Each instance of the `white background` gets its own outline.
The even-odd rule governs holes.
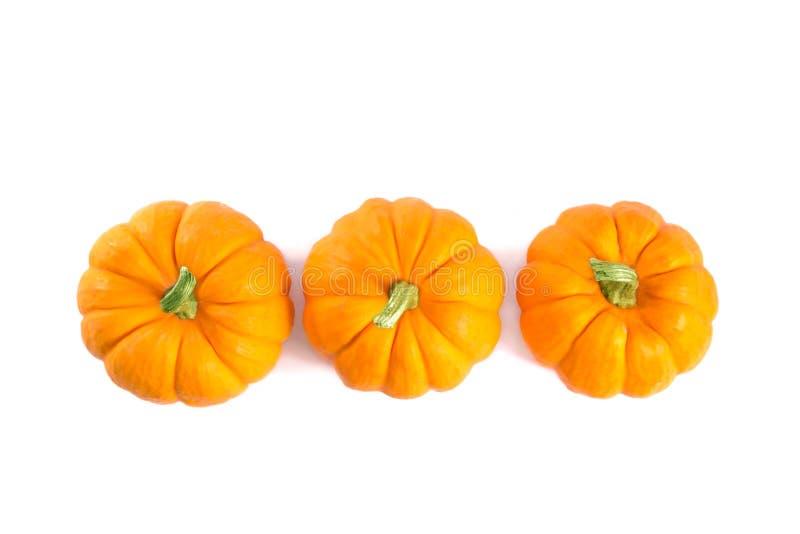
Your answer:
[[[0,371],[0,532],[669,532],[690,531],[798,532],[799,465],[797,197],[787,185],[800,177],[800,15],[796,2],[751,1],[593,2],[166,2],[9,1],[0,4],[0,164],[2,255],[2,364]],[[645,201],[694,234],[719,285],[720,305],[712,346],[702,365],[653,398],[598,401],[570,393],[552,372],[536,365],[521,342],[513,294],[502,308],[504,328],[498,349],[455,390],[410,401],[348,390],[309,346],[299,320],[274,372],[233,401],[210,409],[150,405],[115,387],[81,343],[75,290],[95,237],[145,204],[161,199],[220,200],[251,216],[298,270],[313,242],[328,232],[334,220],[372,196],[396,197],[417,196],[465,215],[511,275],[522,265],[527,243],[565,208],[588,202]],[[295,285],[292,294],[300,318],[303,298]]]

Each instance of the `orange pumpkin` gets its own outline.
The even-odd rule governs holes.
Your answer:
[[[517,296],[521,311],[520,325],[524,339],[537,360],[544,365],[556,368],[560,377],[571,390],[595,397],[609,397],[621,392],[630,396],[643,397],[665,389],[678,374],[694,368],[706,353],[712,336],[712,323],[717,311],[717,294],[714,281],[704,266],[700,248],[688,232],[679,226],[667,224],[655,210],[640,203],[620,202],[611,207],[588,205],[569,209],[562,213],[555,224],[541,231],[529,246],[526,265],[517,276]]]
[[[82,317],[83,342],[91,353],[104,361],[107,373],[116,384],[142,398],[159,403],[179,401],[196,406],[220,403],[241,393],[247,385],[264,377],[275,363],[293,322],[293,306],[288,297],[289,279],[282,255],[276,247],[264,241],[260,228],[247,217],[216,201],[187,205],[181,202],[159,202],[139,210],[128,223],[115,226],[99,237],[89,255],[89,268],[79,281],[78,304]]]
[[[382,199],[369,199],[359,209],[336,222],[331,233],[315,244],[310,253],[303,274],[303,286],[306,302],[303,320],[309,340],[318,352],[330,359],[345,385],[360,390],[381,390],[392,397],[407,398],[420,396],[430,389],[443,390],[453,388],[463,380],[474,363],[488,356],[498,340],[500,332],[498,310],[504,295],[504,275],[493,255],[479,244],[473,228],[466,220],[451,211],[436,209],[419,199],[406,198],[392,202]]]

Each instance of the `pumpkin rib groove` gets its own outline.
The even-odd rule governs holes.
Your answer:
[[[428,273],[425,274],[424,277],[417,281],[417,285],[420,285],[431,278],[433,276],[441,269],[447,266],[455,259],[455,255],[450,255],[447,259]],[[481,245],[476,244],[476,248]]]
[[[683,302],[667,297],[658,295],[647,289],[647,284],[642,290],[649,298],[680,305],[684,305],[688,306],[702,316],[710,321],[714,320],[716,316],[716,311],[710,315],[705,313],[698,308],[685,302]],[[660,276],[667,275],[681,270],[702,271],[707,275],[712,282],[712,288],[716,294],[716,285],[707,269],[702,264],[700,265],[678,267],[662,273],[654,274],[642,279],[644,281]]]
[[[408,320],[407,324],[412,334],[411,338],[417,347],[420,358],[422,362],[425,373],[426,381],[430,390],[430,380],[431,372],[429,364],[427,360],[417,337],[415,328],[412,320]]]
[[[177,238],[179,230],[183,224],[188,206],[187,204],[183,209],[176,225],[172,234],[170,241],[169,241],[172,245],[172,253],[173,263],[178,270],[181,266],[178,262],[177,255]],[[182,339],[181,342],[182,345]]]
[[[691,270],[704,269],[707,273],[708,271],[703,263],[699,264],[681,266],[665,271],[656,273],[652,273],[647,276],[639,279],[643,282],[659,276],[670,274],[683,269]],[[651,297],[670,302],[674,302],[680,304],[686,304],[680,302],[674,301],[670,299],[666,299],[662,297],[653,296],[648,292]],[[714,317],[710,317],[709,319],[714,319]]]
[[[467,305],[477,310],[484,312],[490,312],[495,311],[496,306],[488,305],[485,307],[479,306],[471,302],[466,301],[462,300],[452,299],[426,298],[426,303],[445,304],[454,304]]]
[[[655,300],[659,301],[666,302],[672,305],[683,306],[690,309],[702,317],[710,322],[713,320],[709,318],[695,307],[689,304],[658,296],[652,294],[648,292],[648,300]]]
[[[568,226],[561,224],[558,221],[554,224],[565,231],[573,237],[583,245],[596,257],[598,256],[597,251],[588,243],[576,232]]]
[[[371,263],[368,267],[392,269],[390,270],[399,277],[399,265],[393,265],[390,257],[386,262],[383,258],[375,257],[371,257]],[[378,248],[373,246],[368,242],[359,237],[356,237],[353,244],[347,248],[354,249],[372,251]],[[346,240],[333,233],[325,237],[331,237],[331,242],[339,248]],[[332,255],[335,259],[340,262],[342,266],[349,268],[349,261],[340,256],[336,256]],[[364,267],[354,267],[353,270],[357,272]],[[382,252],[378,255],[383,256],[386,251],[382,249],[378,249]],[[383,294],[371,296],[382,296]],[[350,295],[341,295],[345,297]]]
[[[438,210],[433,209],[431,216],[428,221],[423,238],[413,260],[410,265],[411,271],[412,275],[416,269],[419,258],[427,243],[432,229],[434,225],[434,221],[438,214]],[[415,280],[414,283],[420,284],[424,279],[422,280]],[[424,278],[427,279],[427,276]]]
[[[126,229],[130,234],[131,236],[137,243],[142,249],[147,257],[155,268],[162,276],[166,281],[170,278],[168,274],[165,274],[162,270],[160,265],[155,260],[150,252],[144,244],[136,233],[131,230],[130,225],[130,221],[124,225]]]
[[[561,263],[557,263],[553,261],[546,260],[540,259],[534,259],[526,263],[525,267],[530,267],[530,264],[534,262],[541,263],[554,266],[565,269],[575,274],[581,278],[587,280],[592,281],[596,281],[590,276],[586,276],[585,274],[581,273],[567,265]]]
[[[163,317],[158,317],[156,318],[145,322],[138,325],[134,327],[129,331],[124,334],[111,344],[108,350],[105,354],[103,354],[101,359],[104,361],[107,355],[111,352],[121,343],[136,332],[141,329],[156,322],[161,321],[165,318]]]
[[[137,279],[127,276],[123,276],[115,272],[105,268],[94,267],[90,267],[89,270],[93,270],[105,273],[113,274],[115,276],[122,277],[129,281],[133,281],[136,282],[142,292],[150,294],[155,299],[152,305],[157,305],[162,296],[152,286],[143,284]],[[109,307],[93,305],[92,307],[81,311],[82,315],[94,311],[108,311],[123,310],[131,308],[138,308],[147,306],[147,304],[131,304],[129,305],[113,306]],[[79,287],[79,294],[83,289],[83,283]],[[94,285],[89,289],[94,290],[95,286]]]
[[[211,348],[216,357],[224,367],[228,369],[243,385],[247,386],[250,383],[244,379],[231,365],[225,358],[220,355],[213,343],[201,326],[200,325],[197,329],[206,341]]]
[[[106,266],[102,267],[94,265],[90,265],[84,273],[85,275],[90,271],[96,271],[104,273],[109,273],[113,275],[136,283],[144,290],[152,292],[160,298],[162,294],[161,291],[153,287],[153,284],[135,276],[120,273]]]
[[[458,345],[444,333],[428,314],[423,310],[425,309],[421,306],[417,308],[421,314],[434,329],[446,340],[460,353],[465,356],[468,355],[464,348]],[[474,361],[472,358],[466,357],[470,362]]]
[[[648,275],[640,279],[640,281],[645,281],[657,276],[669,274],[682,269],[693,269],[702,266],[699,264],[697,265],[688,265],[676,267],[662,272],[655,272]]]
[[[91,268],[102,270],[113,274],[120,277],[135,281],[141,285],[144,285],[156,291],[163,291],[167,288],[161,288],[156,286],[152,281],[148,281],[136,275],[125,274],[113,269],[106,267],[100,267],[90,264]]]
[[[395,357],[395,345],[397,338],[397,331],[399,327],[398,323],[392,330],[392,341],[389,348],[389,356],[387,359],[386,369],[383,374],[382,383],[380,390],[386,393],[386,384],[389,371],[392,367],[392,363]]]
[[[675,358],[673,346],[668,337],[664,335],[649,322],[645,316],[640,314],[639,318],[643,324],[649,328],[659,336],[666,344],[669,349],[670,358],[676,370],[676,376],[683,373],[684,371],[680,369]]]
[[[398,248],[394,242],[391,247],[376,246],[361,234],[351,235],[348,227],[342,228],[341,222],[345,221],[350,224],[351,219],[357,221],[356,214],[365,209],[370,209],[369,215],[375,219],[373,222],[380,230],[384,230],[381,220],[381,215],[379,211],[379,207],[374,204],[367,206],[372,200],[382,200],[380,207],[388,207],[388,201],[381,199],[371,199],[364,202],[356,211],[349,214],[334,223],[330,233],[319,241],[330,238],[333,245],[345,244],[347,248],[359,248],[369,252],[370,260],[375,263],[371,267],[382,267],[389,268],[396,273],[400,271]],[[394,240],[394,221],[391,215],[391,211],[387,209],[386,218],[391,226],[391,236],[381,231],[380,236],[385,239],[390,238]]]
[[[352,270],[353,273],[360,273],[364,270],[343,257],[339,251],[335,251],[328,254],[331,265],[324,265],[321,271],[324,275],[330,278],[337,269],[341,267]],[[344,241],[334,234],[329,234],[314,244],[314,247],[323,244],[330,248],[345,248]],[[337,292],[336,296],[381,296],[384,294],[369,294],[369,292],[364,290],[358,291],[362,288],[352,288],[348,286],[348,291],[341,292]],[[328,293],[324,293],[320,295],[314,295],[315,298],[324,298]],[[368,248],[358,240],[355,246]],[[310,252],[306,260],[307,264],[313,260]],[[302,288],[305,282],[301,272],[300,284]],[[339,266],[333,266],[333,262],[338,262]],[[355,245],[349,245],[348,249]],[[305,287],[302,292],[306,293]],[[354,291],[349,290],[354,289]]]
[[[456,353],[465,360],[469,362],[470,365],[472,365],[476,362],[471,358],[468,355],[463,349],[458,346],[443,333],[439,328],[421,309],[420,317],[430,325],[450,346]],[[423,354],[423,360],[424,358],[424,352]]]
[[[707,341],[704,349],[699,353],[694,362],[682,368],[678,363],[675,349],[670,337],[664,334],[648,321],[646,319],[644,315],[641,315],[642,320],[649,326],[655,330],[665,341],[669,347],[672,355],[676,370],[676,375],[692,370],[701,362],[711,341]],[[708,318],[694,307],[688,304],[676,302],[651,296],[651,299],[669,303],[674,306],[684,307],[689,310],[695,313],[707,323],[710,332],[713,332],[713,319]]]
[[[618,393],[625,390],[625,385],[627,381],[629,375],[628,366],[628,345],[630,341],[630,329],[628,325],[627,321],[621,320],[621,322],[625,330],[625,339],[623,351],[623,364],[620,391],[619,389]]]
[[[277,343],[282,344],[283,340],[274,339],[270,337],[264,336],[254,336],[250,333],[240,331],[234,328],[229,327],[215,320],[214,322],[219,326],[222,326],[234,334],[239,337],[254,337],[259,338],[273,342]],[[205,315],[209,317],[209,319],[214,319],[213,314],[208,314],[206,311]],[[213,303],[215,305],[220,306],[224,306],[228,305],[227,303],[223,304]],[[253,301],[245,301],[245,303],[250,303]]]
[[[333,352],[334,355],[337,356],[342,352],[347,349],[351,347],[363,333],[365,333],[372,323],[372,319],[361,329],[347,342],[339,349]]]
[[[547,302],[556,302],[577,296],[582,296],[593,297],[597,294],[593,292],[591,293],[573,293],[557,297],[547,297]],[[535,307],[535,303],[534,305],[523,308],[522,309],[523,312],[526,311],[532,307]]]
[[[451,304],[455,304],[469,307],[475,310],[483,313],[495,311],[494,307],[487,308],[483,308],[474,304],[474,303],[468,301],[458,300],[445,300],[429,299],[425,298],[425,303],[440,304],[446,305]],[[422,308],[425,306],[422,304],[418,307]]]
[[[211,273],[224,262],[228,259],[242,250],[256,243],[265,240],[261,239],[255,239],[242,245],[242,246],[237,247],[224,256],[211,267],[207,270],[203,276],[197,279],[197,284],[198,286],[204,281],[207,276]]]
[[[635,268],[636,265],[638,265],[640,258],[645,249],[657,238],[661,230],[666,223],[662,221],[662,223],[658,226],[658,230],[654,234],[647,242],[637,253],[636,257],[633,262],[631,266]],[[618,223],[616,214],[612,214],[616,225]],[[619,245],[619,232],[617,236],[618,240]],[[622,253],[621,246],[620,247],[620,254]]]
[[[660,235],[663,228],[667,223],[662,221],[662,224],[658,226],[658,231],[654,235],[641,249],[638,254],[636,258],[636,265],[638,265],[642,255],[647,249],[658,237]],[[657,274],[664,274],[662,273],[654,273]]]
[[[391,213],[391,203],[385,200],[382,205],[386,210],[386,218],[391,229],[391,236],[386,236],[387,238],[391,237],[392,241],[392,245],[388,247],[388,250],[384,250],[382,251],[388,253],[388,257],[386,258],[389,262],[392,269],[399,274],[402,269],[402,264],[401,266],[399,248],[397,244],[396,230],[395,227],[394,220]],[[365,247],[369,248],[369,244],[362,241]]]
[[[573,236],[569,230],[561,225],[555,223],[542,229],[528,246],[525,253],[525,264],[527,265],[534,261],[540,261],[567,268],[585,278],[586,275],[568,266],[558,262],[566,256],[561,248],[557,249],[559,258],[557,262],[553,258],[531,257],[536,256],[541,252],[549,253],[555,249],[552,243],[548,246],[537,246],[537,248],[533,248],[534,243],[539,236],[546,232],[556,232],[554,231],[564,232],[568,238],[574,239],[575,243],[588,252],[590,257],[593,253],[591,249],[583,241],[578,238]],[[559,236],[556,240],[561,244],[564,240],[564,236]]]
[[[617,388],[610,390],[602,390],[599,392],[590,388],[585,387],[585,384],[581,386],[572,383],[567,373],[562,368],[563,359],[558,365],[556,370],[559,376],[571,391],[587,395],[598,398],[607,398],[612,397],[620,393],[624,390],[627,359],[627,346],[629,333],[626,322],[618,319],[625,330],[626,337],[622,350],[623,358],[622,377]],[[595,317],[579,335],[575,337],[570,348],[565,354],[565,358],[571,355],[577,342],[586,334],[588,329],[595,320],[610,310],[604,310]],[[597,372],[593,372],[589,376],[597,376]]]
[[[640,325],[648,329],[664,342],[668,350],[669,360],[676,371],[675,376],[680,374],[674,357],[672,347],[667,339],[656,330],[646,321],[644,317],[639,316]],[[626,379],[628,374],[628,367],[629,363],[628,358],[627,345],[626,343],[625,361]],[[658,391],[661,391],[674,381],[674,375],[671,381]],[[628,332],[631,330],[628,327]]]
[[[422,278],[417,281],[417,285],[420,285],[431,278],[433,276],[442,268],[449,265],[455,258],[455,254],[450,254],[447,259],[427,273],[424,274]],[[428,232],[422,246],[419,251],[417,258],[418,258],[425,246],[427,241],[430,229],[434,226],[432,217]],[[475,249],[482,246],[477,241],[473,244]],[[445,210],[435,210],[435,214],[441,211],[447,211]],[[473,258],[464,263],[468,263],[474,260]],[[452,251],[452,244],[451,246],[451,253]]]
[[[386,366],[383,372],[383,376],[382,381],[383,385],[381,388],[382,391],[385,386],[390,368],[391,361],[393,356],[395,344],[397,341],[397,336],[398,328],[391,328],[392,339],[389,348],[389,357],[386,362]]]
[[[644,291],[647,295],[648,299],[657,300],[670,303],[670,304],[687,306],[694,311],[699,315],[710,322],[714,320],[715,317],[710,316],[704,313],[694,306],[680,301],[655,295],[648,291]]]
[[[386,365],[382,372],[381,386],[367,389],[370,391],[383,391],[388,374],[392,358],[392,354],[397,336],[397,328],[392,328],[392,339],[389,345],[389,356],[386,360]],[[353,345],[361,335],[363,333],[369,328],[372,323],[371,322],[363,329],[346,345],[341,350],[336,352],[332,361],[337,374],[341,377],[343,381],[347,382],[340,371],[336,363],[343,353]]]
[[[177,382],[178,370],[180,364],[182,352],[182,348],[184,343],[185,330],[181,328],[180,337],[177,347],[177,352],[175,361],[175,365],[173,371],[173,390],[177,398],[183,402],[182,396],[178,394]]]
[[[249,334],[247,335],[234,331],[222,323],[215,322],[215,327],[219,329],[224,330],[238,337],[259,339],[271,343],[282,345],[282,342],[266,336],[261,336]],[[211,339],[203,327],[204,323],[201,319],[199,326],[210,343],[216,352],[216,347],[211,341]],[[261,360],[245,355],[239,355],[240,358],[258,363],[262,363]]]
[[[587,323],[581,330],[578,334],[574,336],[567,351],[565,351],[561,358],[557,361],[550,365],[550,367],[559,368],[564,359],[574,350],[575,345],[577,341],[601,315],[610,311],[606,308],[600,311],[590,320]]]
[[[442,263],[434,268],[429,272],[423,274],[422,278],[415,281],[418,286],[432,277],[438,271],[442,268],[448,265],[455,259],[455,255],[451,254]],[[418,252],[415,264],[418,260],[421,253],[424,249],[427,243],[430,231],[434,226],[434,219],[440,212],[444,212],[449,210],[434,210],[434,216],[432,217],[423,243]],[[476,249],[481,246],[476,240],[474,246]],[[472,230],[474,234],[474,228]]]
[[[454,258],[453,256],[449,256],[445,261],[433,269],[428,273],[425,274],[423,279],[419,280],[419,284],[420,284],[428,280],[438,272],[442,268],[449,265]]]
[[[266,295],[259,295],[252,299],[239,300],[233,301],[225,301],[225,302],[208,298],[204,298],[202,301],[203,304],[210,304],[215,306],[240,305],[253,304],[254,302],[272,300],[278,298],[284,298],[287,296],[279,292],[277,293],[273,293]]]
[[[85,313],[90,313],[96,311],[120,311],[129,310],[135,308],[141,308],[147,305],[136,304],[129,305],[106,307],[93,307]]]
[[[390,210],[389,210],[388,215],[389,222],[392,228],[392,233],[393,245],[397,262],[397,268],[402,276],[403,265],[401,259],[401,255],[397,237],[397,231],[395,222]]]
[[[613,210],[613,208],[609,208],[610,215],[614,225],[617,248],[619,260],[621,262],[623,261],[622,252],[622,246],[620,236],[620,229],[618,221],[616,216]]]
[[[673,356],[677,374],[681,374],[690,370],[697,366],[702,360],[705,350],[693,364],[682,370],[675,358],[675,353],[674,346],[670,339],[670,337],[665,335],[647,320],[644,315],[641,315],[642,320],[649,326],[655,330],[667,343]],[[669,300],[650,296],[654,300],[659,300],[663,302],[667,302],[675,306],[682,306],[694,312],[709,324],[709,329],[713,329],[713,320],[708,318],[694,307],[684,303],[674,302]]]

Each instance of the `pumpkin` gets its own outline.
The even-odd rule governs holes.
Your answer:
[[[707,352],[712,336],[712,323],[717,311],[717,294],[714,280],[704,267],[701,250],[690,234],[679,226],[666,223],[654,209],[637,202],[621,202],[612,206],[586,205],[565,210],[553,226],[544,229],[534,239],[527,250],[527,264],[517,276],[517,298],[521,311],[520,324],[524,340],[536,359],[544,365],[555,368],[568,389],[594,397],[609,397],[619,393],[635,397],[648,396],[667,387],[676,375],[694,368]]]
[[[113,227],[98,238],[89,255],[89,267],[80,280],[78,290],[78,306],[83,317],[81,325],[83,341],[90,352],[104,362],[107,373],[116,384],[141,398],[158,403],[183,402],[194,407],[219,403],[240,394],[248,384],[263,378],[273,367],[292,326],[293,307],[288,295],[289,277],[282,255],[275,246],[263,240],[261,229],[247,217],[222,204],[214,202],[185,203],[169,201],[152,204],[135,213],[129,222]]]
[[[303,322],[309,341],[318,352],[331,361],[345,385],[358,390],[379,390],[395,398],[418,397],[430,389],[447,390],[459,385],[474,364],[489,356],[501,333],[498,312],[504,294],[505,282],[502,270],[490,252],[480,244],[470,223],[452,211],[435,209],[420,199],[405,198],[392,202],[382,199],[368,199],[360,208],[338,220],[330,233],[313,246],[303,272],[303,289],[306,301]]]

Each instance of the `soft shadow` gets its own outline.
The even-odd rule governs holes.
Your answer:
[[[499,312],[502,324],[501,335],[496,348],[504,350],[529,363],[536,363],[522,337],[519,325],[520,310],[516,300],[516,278],[518,273],[525,265],[525,249],[508,248],[491,251],[500,264],[506,276],[506,292],[504,300]]]
[[[332,367],[331,363],[316,352],[309,342],[304,329],[302,319],[305,301],[302,289],[301,277],[305,259],[304,255],[289,253],[284,257],[291,274],[291,284],[290,297],[294,305],[294,324],[291,332],[283,347],[283,354],[278,363],[284,368],[292,371],[323,367],[328,368]]]

